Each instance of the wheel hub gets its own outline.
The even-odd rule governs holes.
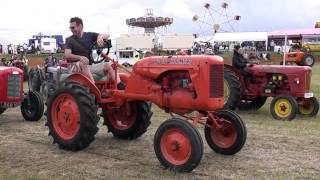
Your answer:
[[[189,139],[181,130],[177,129],[170,129],[164,133],[161,139],[161,148],[164,156],[167,160],[168,161],[173,164],[178,165],[185,164],[183,163],[187,162],[191,154],[191,143]]]
[[[73,138],[77,133],[80,128],[80,114],[77,103],[76,102],[74,98],[70,95],[66,94],[62,94],[55,99],[51,110],[52,116],[52,120],[53,126],[57,134],[62,138],[66,140],[69,140]]]

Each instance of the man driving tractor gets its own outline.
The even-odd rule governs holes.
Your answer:
[[[120,78],[115,76],[114,70],[108,62],[104,62],[97,64],[93,64],[90,58],[91,48],[96,42],[99,47],[103,46],[105,40],[109,39],[109,34],[100,34],[93,32],[83,32],[83,22],[81,18],[77,17],[70,18],[70,28],[72,35],[66,39],[66,43],[65,56],[68,62],[72,63],[71,68],[72,72],[77,72],[82,74],[88,78],[92,81],[94,81],[93,77],[91,73],[94,73],[100,76],[104,76],[108,75],[109,79],[115,81],[116,79],[119,84],[120,82]]]
[[[248,61],[243,56],[243,51],[240,47],[240,45],[235,45],[234,50],[232,61],[232,66],[233,66],[239,70],[241,75],[245,77],[246,79],[251,80],[252,75],[244,69],[247,67]],[[250,65],[248,66],[253,66],[251,65]]]

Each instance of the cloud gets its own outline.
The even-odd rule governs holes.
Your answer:
[[[182,0],[166,0],[163,6],[163,12],[167,13],[179,18],[185,18],[191,20],[194,14],[191,10],[189,6]]]

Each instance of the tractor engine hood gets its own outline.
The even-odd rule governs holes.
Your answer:
[[[264,75],[267,73],[274,73],[291,74],[303,74],[309,71],[311,71],[311,68],[307,66],[292,66],[274,65],[255,65],[252,67],[247,67],[248,72],[249,72],[255,75]]]
[[[133,67],[133,71],[134,73],[142,76],[145,77],[153,79],[157,79],[161,74],[168,71],[191,70],[199,70],[200,64],[200,63],[219,64],[223,65],[223,58],[219,56],[195,55],[190,56],[186,55],[182,55],[180,56],[158,56],[148,57],[143,59],[136,63]]]

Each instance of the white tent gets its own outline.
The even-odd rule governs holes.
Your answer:
[[[236,32],[234,33],[218,33],[214,34],[213,39],[214,42],[235,42],[252,41],[265,41],[266,47],[267,50],[268,38],[268,33],[266,32]]]

